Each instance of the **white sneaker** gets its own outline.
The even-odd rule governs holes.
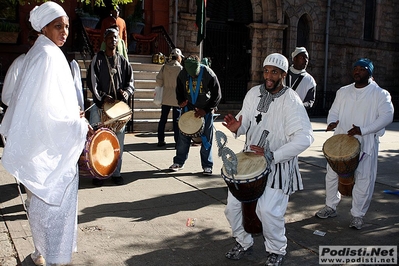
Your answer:
[[[175,163],[173,164],[169,167],[169,170],[176,171],[178,171],[184,168],[184,165],[180,165],[180,164]]]
[[[44,266],[46,264],[45,260],[43,256],[39,254],[36,255],[36,253],[32,253],[31,256],[31,258],[36,266]]]
[[[349,226],[350,227],[356,228],[356,229],[360,230],[362,227],[364,223],[362,218],[360,217],[353,217],[351,222]]]
[[[208,167],[204,167],[206,168],[203,168],[203,175],[209,176],[212,175],[212,168]]]
[[[318,211],[315,215],[320,218],[324,219],[330,217],[336,217],[337,215],[337,214],[336,210],[335,210],[330,207],[326,205],[325,207]]]

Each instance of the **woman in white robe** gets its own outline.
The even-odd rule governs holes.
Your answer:
[[[7,140],[2,159],[3,166],[10,173],[32,193],[32,197],[28,211],[35,251],[31,256],[36,265],[43,265],[45,258],[47,265],[58,264],[66,264],[71,262],[72,253],[76,248],[78,174],[77,162],[84,146],[89,127],[80,110],[71,71],[65,56],[60,48],[65,42],[69,33],[69,19],[63,8],[54,2],[47,2],[30,11],[30,21],[34,29],[42,33],[26,55],[10,104],[0,128],[0,133],[6,136]]]

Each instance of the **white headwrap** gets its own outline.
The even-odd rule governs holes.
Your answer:
[[[39,6],[34,7],[31,11],[29,21],[30,21],[32,26],[36,31],[41,32],[42,28],[44,27],[58,17],[67,16],[67,15],[64,9],[58,4],[54,2],[48,1]]]

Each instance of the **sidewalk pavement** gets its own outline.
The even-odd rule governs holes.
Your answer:
[[[215,144],[213,149],[214,165],[212,176],[203,176],[199,156],[199,147],[191,147],[189,156],[184,169],[178,172],[170,172],[166,169],[171,165],[175,153],[172,133],[167,133],[166,147],[158,148],[156,133],[126,134],[122,173],[126,185],[116,186],[108,179],[103,187],[93,187],[91,179],[81,178],[79,192],[78,243],[78,252],[73,255],[72,265],[248,265],[264,265],[266,254],[262,236],[255,236],[254,253],[238,261],[230,261],[223,256],[234,244],[229,225],[224,215],[227,192],[226,184],[220,174],[222,164]],[[284,265],[319,265],[319,245],[399,245],[399,220],[398,195],[385,193],[386,190],[399,191],[399,122],[388,125],[386,133],[380,140],[379,164],[378,173],[373,200],[365,219],[365,226],[360,230],[349,228],[351,199],[347,197],[343,198],[337,210],[339,215],[335,218],[321,219],[314,217],[315,212],[324,206],[325,188],[324,180],[326,161],[322,153],[322,145],[333,133],[324,131],[326,127],[325,119],[312,119],[315,141],[312,146],[300,155],[300,165],[305,189],[296,193],[291,196],[286,215],[286,235],[288,239],[287,254]],[[26,266],[34,265],[29,255],[34,250],[29,226],[14,179],[0,165],[0,265],[7,266],[21,265]],[[243,147],[244,137],[234,139],[223,126],[219,120],[215,124],[216,129],[225,132],[228,137],[228,147],[238,153]],[[314,234],[315,230],[325,232],[324,237]]]

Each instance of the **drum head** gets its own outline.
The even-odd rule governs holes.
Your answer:
[[[261,175],[265,172],[267,164],[266,160],[264,156],[258,155],[252,152],[241,152],[236,154],[238,163],[237,166],[237,175],[234,176],[235,179],[240,180],[245,180],[257,177]],[[226,177],[233,178],[229,175],[225,173],[227,173],[224,164],[222,168],[222,172]]]
[[[333,136],[326,140],[326,141],[323,145],[323,152],[326,157],[335,160],[341,161],[348,160],[357,156],[360,152],[360,144],[358,140],[354,137],[346,134],[338,134]]]
[[[183,114],[180,118],[178,122],[178,126],[180,130],[184,133],[188,135],[193,135],[199,132],[203,126],[204,122],[204,118],[200,117],[195,117],[195,112],[191,110]]]
[[[102,128],[97,130],[91,141],[89,149],[89,160],[92,168],[97,174],[98,178],[107,178],[112,175],[116,168],[118,163],[120,152],[120,146],[117,138],[114,132],[108,129]]]
[[[111,119],[129,112],[130,111],[132,110],[130,108],[125,102],[121,101],[116,101],[112,103],[104,103],[103,108],[104,111],[109,118],[111,118]],[[128,116],[120,118],[118,121],[122,121],[127,120],[131,117],[130,116],[129,114]]]

